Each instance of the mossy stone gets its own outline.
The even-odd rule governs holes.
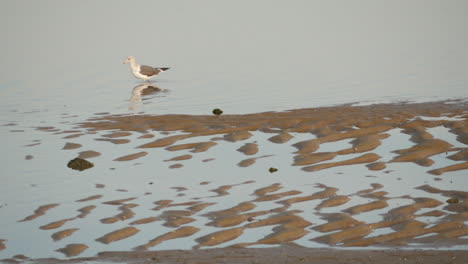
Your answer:
[[[269,170],[270,173],[273,173],[278,171],[278,169],[276,168],[271,167]]]
[[[220,115],[224,112],[220,109],[218,108],[215,109],[211,112],[215,115]]]
[[[451,198],[446,201],[446,202],[450,204],[459,203],[459,199],[457,198]]]
[[[84,159],[79,158],[75,158],[75,159],[69,161],[67,165],[67,167],[71,168],[72,169],[82,171],[93,167],[94,165],[94,164]]]

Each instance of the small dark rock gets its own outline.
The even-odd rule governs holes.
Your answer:
[[[23,260],[30,259],[26,256],[21,254],[19,254],[12,257],[16,259],[22,259]]]
[[[76,158],[68,162],[67,167],[72,168],[70,169],[78,170],[82,171],[93,167],[94,165],[94,164],[86,160],[80,158]]]
[[[224,112],[220,109],[218,108],[215,109],[211,112],[215,115],[220,115]]]
[[[270,173],[273,173],[278,171],[278,169],[276,168],[271,167],[269,170]]]
[[[446,201],[446,202],[450,204],[459,203],[459,199],[457,198],[451,198]]]

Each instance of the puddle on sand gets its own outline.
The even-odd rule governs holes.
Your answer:
[[[6,258],[20,254],[35,258],[54,257],[92,256],[102,251],[184,249],[235,246],[270,246],[292,241],[307,247],[388,247],[399,246],[432,248],[437,247],[466,248],[468,231],[466,210],[468,198],[466,172],[466,118],[460,114],[467,106],[439,103],[372,106],[372,116],[368,107],[340,107],[234,116],[201,116],[99,115],[71,126],[36,128],[31,132],[44,143],[35,146],[21,147],[23,151],[34,155],[34,159],[23,161],[24,169],[13,168],[9,171],[27,171],[10,184],[10,190],[2,188],[5,199],[2,209],[1,257]],[[86,150],[100,154],[87,157],[96,167],[80,172],[66,168],[66,162]],[[423,113],[441,117],[428,120],[415,118]],[[244,160],[253,158],[254,162],[244,166],[238,165]],[[447,113],[457,115],[457,119],[443,118]],[[458,203],[450,204],[445,201],[457,197]],[[278,168],[275,173],[268,172],[271,167]],[[381,163],[380,167],[368,166],[373,163]],[[172,168],[174,164],[182,164],[178,169]]]

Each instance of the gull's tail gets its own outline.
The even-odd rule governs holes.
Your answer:
[[[166,67],[164,68],[158,68],[159,70],[163,72],[169,70],[170,68],[171,67]]]

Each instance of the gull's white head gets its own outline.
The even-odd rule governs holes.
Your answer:
[[[130,56],[126,58],[123,63],[125,64],[133,62],[135,62],[135,57],[134,56]]]

